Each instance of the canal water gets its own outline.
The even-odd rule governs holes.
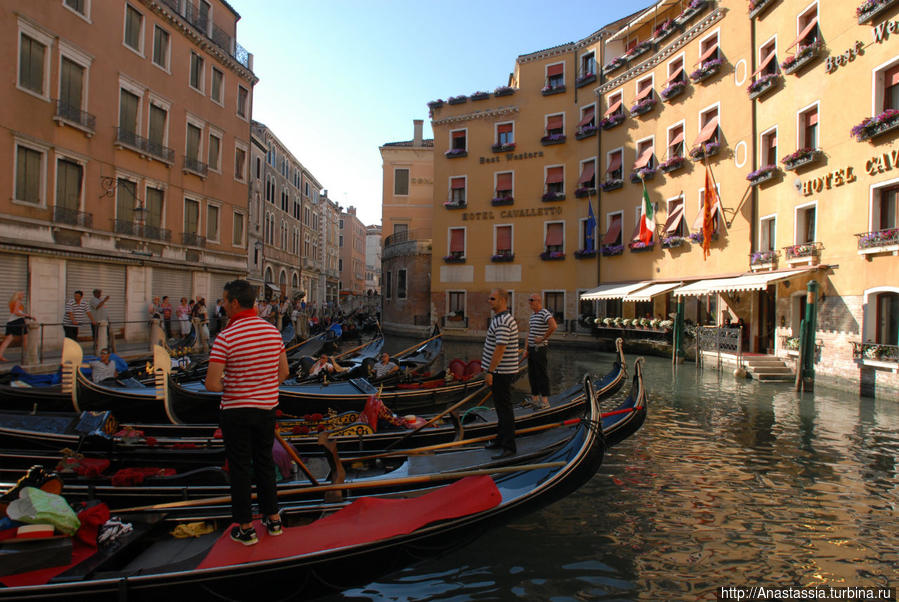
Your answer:
[[[644,373],[651,396],[647,422],[633,437],[608,451],[599,473],[580,490],[541,511],[492,530],[465,547],[331,598],[335,600],[715,600],[717,587],[729,585],[866,586],[899,586],[899,529],[896,518],[899,501],[899,401],[864,399],[819,386],[814,394],[797,394],[789,384],[769,384],[733,377],[732,371],[684,364],[674,372],[669,359],[647,357]],[[611,368],[612,354],[554,347],[550,353],[555,390],[576,382],[583,373],[603,374]],[[479,344],[446,343],[446,357],[480,357]],[[632,375],[634,356],[628,356],[629,371]],[[515,387],[525,392],[526,378]]]

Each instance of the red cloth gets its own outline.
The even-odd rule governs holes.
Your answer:
[[[260,523],[256,525],[259,543],[253,546],[243,546],[231,541],[227,529],[197,568],[202,569],[305,555],[346,546],[351,546],[382,540],[412,532],[436,521],[451,519],[485,511],[500,504],[502,497],[491,477],[485,476],[469,477],[421,496],[407,499],[362,498],[337,512],[308,525],[285,529],[282,536],[270,537]]]
[[[95,547],[88,546],[77,538],[73,540],[72,562],[66,565],[36,570],[18,574],[0,577],[0,583],[7,587],[19,587],[46,584],[49,580],[80,563],[96,553]]]
[[[75,538],[94,548],[97,548],[97,536],[99,528],[110,518],[110,511],[104,502],[83,510],[77,514],[81,524],[79,530],[75,533]]]
[[[377,395],[370,395],[363,409],[359,415],[359,422],[361,422],[369,425],[373,432],[377,432],[378,422],[378,417],[380,409],[379,405],[383,405]]]
[[[161,476],[171,476],[177,473],[173,468],[143,467],[138,467],[136,468],[129,468],[121,469],[114,474],[112,478],[112,485],[117,487],[136,485],[141,484],[146,477]]]
[[[76,458],[68,457],[61,460],[55,469],[59,471],[71,470],[80,476],[88,478],[95,478],[100,477],[110,464],[110,460],[98,458]]]

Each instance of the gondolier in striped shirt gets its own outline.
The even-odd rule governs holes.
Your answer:
[[[254,308],[255,289],[247,280],[234,280],[224,286],[223,305],[230,321],[216,338],[211,351],[205,384],[209,391],[222,392],[220,421],[229,469],[233,519],[238,524],[231,530],[231,539],[246,545],[257,544],[257,535],[252,525],[251,502],[251,486],[255,480],[263,524],[269,535],[281,535],[282,529],[278,508],[275,469],[272,451],[280,383],[285,379],[289,370],[282,336],[272,324],[258,317]]]
[[[514,434],[514,416],[511,399],[511,386],[518,369],[518,326],[508,309],[508,296],[505,290],[495,289],[489,293],[488,302],[495,315],[490,322],[482,354],[481,365],[486,372],[485,381],[491,388],[498,421],[496,439],[487,445],[487,449],[495,449],[499,452],[492,457],[496,460],[516,454]]]
[[[533,313],[529,320],[526,354],[528,361],[528,377],[532,395],[530,405],[539,409],[545,409],[549,407],[548,343],[548,339],[556,329],[557,325],[551,312],[542,306],[542,301],[538,293],[532,293],[527,300]]]

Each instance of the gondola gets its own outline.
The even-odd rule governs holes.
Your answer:
[[[533,511],[567,495],[590,479],[602,464],[604,441],[594,419],[582,420],[565,446],[548,452],[529,466],[467,471],[452,475],[453,484],[384,497],[355,499],[339,511],[302,527],[290,522],[305,516],[320,517],[326,508],[319,503],[281,499],[288,528],[278,540],[262,534],[260,544],[252,548],[237,546],[227,539],[228,520],[216,522],[216,531],[200,538],[174,540],[166,534],[172,529],[171,520],[186,517],[181,508],[159,508],[154,514],[126,515],[122,518],[135,521],[136,531],[111,549],[94,554],[80,554],[72,566],[61,567],[56,575],[44,573],[0,577],[7,588],[0,590],[0,599],[115,600],[157,600],[163,597],[197,600],[252,599],[263,593],[269,599],[301,599],[366,582],[424,556],[441,553],[519,515]],[[584,382],[587,399],[595,399],[589,377]],[[592,403],[590,417],[598,419],[598,404]]]

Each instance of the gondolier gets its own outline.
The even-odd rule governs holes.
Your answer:
[[[494,315],[490,322],[480,363],[486,372],[485,381],[491,388],[498,421],[496,439],[486,447],[499,450],[494,459],[504,458],[516,454],[514,416],[511,400],[511,386],[518,369],[518,328],[516,322],[508,310],[508,295],[504,290],[494,289],[487,298]]]
[[[538,293],[533,293],[529,296],[528,301],[533,312],[529,320],[526,354],[528,361],[528,374],[532,397],[529,404],[538,409],[545,409],[549,407],[548,397],[550,392],[549,387],[548,362],[548,340],[557,327],[556,321],[551,313],[542,306],[542,301]]]
[[[283,532],[278,510],[275,469],[272,453],[275,425],[275,409],[278,403],[278,386],[289,373],[284,344],[279,332],[273,325],[257,316],[254,307],[254,288],[245,280],[234,280],[224,286],[223,305],[230,320],[228,325],[216,338],[211,351],[205,385],[208,390],[222,392],[221,407],[221,426],[230,473],[232,513],[236,525],[229,534],[233,540],[246,545],[257,544],[257,535],[252,525],[251,502],[251,485],[255,480],[263,524],[269,535],[276,536]]]

